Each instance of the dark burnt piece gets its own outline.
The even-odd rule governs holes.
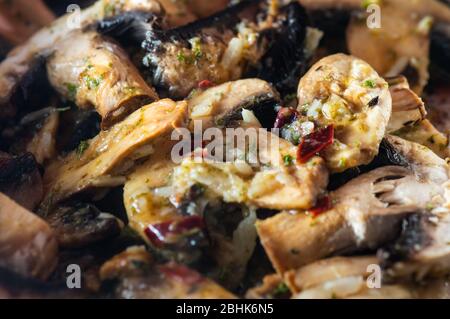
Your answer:
[[[46,216],[44,218],[56,232],[60,246],[70,248],[84,247],[90,244],[104,240],[119,235],[122,227],[120,221],[112,215],[102,212],[91,204],[81,203],[77,203],[73,205],[60,206]]]
[[[292,3],[282,8],[280,14],[281,20],[278,28],[273,28],[263,31],[261,36],[269,41],[269,47],[259,63],[257,69],[249,73],[250,76],[254,76],[270,82],[282,95],[290,93],[296,90],[300,77],[304,74],[309,66],[305,52],[306,30],[308,19],[305,10],[297,3]]]
[[[34,157],[30,152],[19,156],[12,156],[8,154],[0,152],[0,191],[14,200],[19,204],[27,209],[32,210],[40,203],[43,195],[43,188],[39,165],[37,163]]]

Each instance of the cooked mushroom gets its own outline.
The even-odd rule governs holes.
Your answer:
[[[3,133],[5,145],[9,145],[8,148],[11,153],[16,154],[22,154],[28,152],[34,155],[37,162],[42,165],[47,160],[49,160],[56,155],[56,137],[59,124],[59,116],[60,110],[53,107],[48,107],[25,115],[20,121],[18,125],[14,124],[4,129]]]
[[[253,0],[238,3],[214,15],[175,29],[165,30],[154,18],[150,22],[140,19],[120,24],[115,28],[106,27],[104,31],[113,36],[119,34],[122,39],[125,32],[126,36],[125,42],[131,38],[135,39],[136,44],[145,49],[145,55],[142,61],[146,75],[161,95],[166,95],[172,98],[184,98],[203,81],[207,80],[216,84],[245,77],[254,77],[260,74],[264,79],[276,85],[292,84],[292,79],[297,79],[301,74],[311,53],[305,51],[313,51],[317,41],[306,41],[306,19],[302,9],[296,2],[280,9],[280,14],[261,19],[267,11],[264,1]],[[277,68],[279,72],[262,71],[261,68],[268,65]],[[282,37],[288,33],[289,37]]]
[[[236,144],[227,145],[228,141],[224,141],[225,151],[222,158],[212,157],[212,161],[205,160],[200,162],[194,158],[185,157],[180,166],[175,168],[173,175],[173,182],[175,194],[185,194],[194,184],[199,183],[221,198],[226,202],[233,203],[241,203],[251,206],[272,209],[308,209],[314,205],[319,195],[323,192],[328,179],[328,174],[323,161],[320,157],[314,157],[307,164],[302,164],[295,160],[297,153],[296,148],[286,141],[264,130],[252,128],[245,130],[241,128],[233,136],[240,140]],[[232,137],[227,135],[227,139]],[[212,152],[213,148],[208,151]]]
[[[408,168],[389,166],[376,169],[356,178],[330,194],[332,208],[316,217],[300,213],[292,214],[284,212],[267,219],[258,222],[257,227],[260,238],[276,270],[281,273],[327,256],[343,253],[354,252],[359,249],[376,249],[396,237],[403,219],[409,215],[427,210],[439,209],[445,206],[448,199],[446,189],[449,176],[448,164],[424,146],[406,141],[398,137],[388,136],[387,140],[408,164]]]
[[[192,93],[188,99],[191,123],[189,127],[193,130],[195,125],[202,124],[203,129],[215,126],[220,128],[233,126],[233,121],[242,121],[242,109],[252,111],[264,128],[271,128],[276,116],[275,106],[281,102],[278,93],[266,82],[259,79],[242,79],[244,80],[231,81],[205,90],[199,89]]]
[[[46,279],[51,273],[56,265],[58,247],[56,238],[51,228],[41,219],[0,192],[0,265],[25,276],[33,277],[41,279]]]
[[[41,0],[33,1],[15,0],[17,1],[0,1],[0,36],[7,39],[10,42],[16,45],[24,42],[34,33],[39,29],[48,25],[55,19],[53,14]]]
[[[164,10],[164,17],[167,21],[167,27],[172,28],[180,26],[185,25],[196,20],[195,12],[192,11],[192,7],[185,1],[162,0],[158,0]]]
[[[60,40],[66,38],[70,33],[73,23],[70,23],[72,16],[68,14],[53,22],[50,26],[43,28],[22,45],[15,48],[0,65],[0,119],[2,119],[14,117],[19,109],[25,107],[30,108],[29,104],[41,107],[43,104],[41,96],[48,90],[38,89],[47,82],[45,79],[46,75],[42,70],[43,63],[46,57],[50,55],[53,50],[54,45]],[[159,4],[153,0],[128,0],[124,1],[120,0],[99,0],[90,7],[81,12],[80,21],[81,28],[88,26],[101,19],[127,11],[159,12]],[[30,94],[37,90],[39,94]],[[39,76],[43,78],[36,78]]]
[[[412,125],[406,126],[392,133],[392,134],[403,138],[409,141],[415,142],[425,146],[430,149],[439,156],[444,159],[450,156],[450,148],[449,141],[448,137],[440,132],[433,126],[429,120],[425,119],[416,123]]]
[[[416,212],[419,208],[413,203],[401,198],[395,201],[382,200],[378,198],[379,194],[388,194],[395,186],[380,190],[379,184],[401,181],[408,183],[412,177],[406,168],[389,166],[380,168],[354,179],[330,195],[333,204],[332,208],[317,216],[306,214],[302,212],[293,213],[283,212],[265,220],[258,221],[256,225],[260,239],[275,269],[281,274],[288,270],[297,268],[306,264],[331,255],[354,252],[361,249],[377,248],[395,237],[400,227],[401,221],[406,215]]]
[[[367,256],[362,257],[336,257],[319,261],[308,265],[294,271],[289,272],[286,276],[288,283],[296,294],[293,298],[300,299],[323,298],[327,299],[336,298],[354,298],[377,299],[381,298],[398,299],[412,298],[413,295],[408,286],[382,284],[380,277],[381,286],[370,288],[368,285],[368,277],[372,274],[370,266],[378,266],[377,257]]]
[[[73,32],[69,38],[61,41],[54,47],[54,52],[47,62],[47,70],[50,82],[56,90],[69,100],[73,100],[80,108],[94,107],[102,118],[102,128],[107,128],[119,121],[140,107],[158,99],[154,90],[147,85],[124,51],[114,43],[101,37],[94,32]]]
[[[60,206],[43,217],[54,230],[60,247],[69,248],[77,248],[86,246],[90,244],[116,236],[120,233],[123,223],[111,214],[102,212],[91,204],[77,203],[72,206]]]
[[[389,85],[389,89],[392,99],[392,114],[387,127],[387,132],[392,132],[400,129],[406,126],[410,126],[424,119],[427,114],[424,103],[418,95],[409,88],[408,82],[404,76],[400,76],[385,79]]]
[[[347,42],[350,53],[368,62],[383,76],[395,76],[404,73],[408,78],[414,91],[420,94],[427,83],[429,76],[428,71],[430,47],[430,32],[432,28],[433,20],[450,22],[450,10],[446,5],[434,0],[430,1],[421,0],[412,2],[403,0],[385,2],[380,4],[383,12],[382,21],[380,28],[370,28],[366,26],[366,14],[355,14],[348,28],[347,35]]]
[[[123,121],[113,126],[108,131],[103,131],[92,140],[82,142],[76,151],[71,152],[68,156],[51,164],[47,169],[44,176],[46,195],[40,211],[51,208],[54,204],[74,194],[90,188],[98,188],[122,185],[125,181],[124,175],[137,161],[148,157],[157,150],[159,143],[164,143],[174,128],[182,126],[186,120],[187,112],[187,106],[185,102],[176,103],[166,99],[147,105],[133,113]]]
[[[341,54],[336,54],[322,59],[311,68],[300,81],[297,94],[299,102],[298,111],[301,116],[287,127],[294,126],[297,122],[310,124],[314,129],[332,126],[334,127],[334,142],[323,150],[323,156],[332,172],[340,172],[350,168],[371,162],[377,153],[391,114],[392,102],[387,83],[364,61]],[[300,132],[295,141],[291,139],[292,142],[297,142],[303,138]]]
[[[234,298],[233,294],[227,291],[212,281],[204,277],[195,271],[190,269],[185,266],[174,263],[170,263],[159,265],[154,263],[151,256],[147,253],[143,247],[130,247],[125,251],[114,257],[103,265],[100,271],[101,277],[105,280],[117,279],[118,283],[115,287],[113,294],[115,298],[136,299],[161,299],[168,298],[179,299],[204,298],[227,299]]]
[[[41,202],[43,195],[43,187],[42,180],[38,165],[33,155],[28,153],[18,156],[12,156],[8,154],[0,152],[0,192],[2,192],[11,198],[26,209],[32,210]]]
[[[415,214],[408,217],[403,223],[402,231],[399,237],[391,244],[379,251],[379,255],[382,261],[387,273],[390,277],[407,277],[417,280],[423,280],[423,278],[431,276],[437,277],[447,275],[450,271],[450,213],[448,208],[441,213],[435,213]]]

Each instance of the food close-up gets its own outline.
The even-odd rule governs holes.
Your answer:
[[[450,1],[444,0],[39,0],[0,0],[0,299],[449,299],[450,289]]]

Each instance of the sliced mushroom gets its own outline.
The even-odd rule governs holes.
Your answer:
[[[86,246],[93,243],[119,235],[123,224],[119,219],[110,214],[99,211],[95,206],[88,204],[78,203],[72,206],[60,206],[45,216],[44,218],[54,230],[58,240],[60,247],[67,248],[77,248]]]
[[[205,160],[199,163],[195,158],[185,158],[179,167],[174,169],[173,180],[175,194],[185,194],[194,184],[199,183],[221,198],[226,202],[235,203],[241,203],[251,206],[273,209],[307,209],[314,205],[318,196],[323,192],[328,180],[328,173],[322,159],[314,156],[307,164],[301,164],[295,161],[297,149],[286,141],[263,129],[249,128],[240,128],[232,134],[239,139],[237,145],[233,143],[228,145],[229,141],[234,142],[230,135],[225,138],[223,158],[212,158],[212,161]],[[229,157],[230,153],[238,157]],[[239,156],[247,158],[242,160]]]
[[[413,202],[402,198],[394,200],[380,199],[380,195],[387,195],[395,189],[395,182],[402,181],[406,184],[413,178],[406,168],[389,166],[380,168],[354,179],[330,195],[333,207],[329,210],[315,217],[301,212],[294,213],[284,212],[267,219],[258,221],[256,225],[260,239],[275,269],[281,274],[288,270],[297,268],[306,264],[331,255],[354,252],[361,249],[377,248],[395,237],[401,224],[402,219],[409,214],[416,212],[419,208]]]
[[[71,152],[68,156],[51,164],[47,169],[44,178],[46,196],[41,207],[41,211],[51,208],[54,204],[74,194],[90,188],[98,188],[122,185],[125,181],[124,175],[137,161],[148,157],[157,150],[158,146],[166,141],[172,130],[183,125],[187,115],[187,106],[185,102],[176,103],[166,99],[148,105],[134,112],[123,121],[102,132],[92,140],[82,142],[76,151]]]
[[[242,121],[242,109],[253,111],[256,116],[263,127],[270,128],[274,122],[276,115],[274,106],[281,101],[277,92],[267,82],[257,79],[244,79],[225,83],[205,90],[196,90],[188,99],[191,123],[190,127],[192,131],[196,125],[202,124],[203,129],[215,126],[220,128],[233,126],[232,122]]]
[[[314,45],[306,45],[306,21],[303,9],[296,2],[279,9],[279,14],[274,16],[266,14],[269,10],[264,1],[245,1],[234,5],[214,15],[178,28],[166,30],[161,26],[158,20],[135,19],[111,29],[107,27],[100,30],[129,42],[134,38],[135,45],[144,48],[143,71],[161,95],[177,98],[184,98],[203,81],[207,80],[219,84],[244,77],[261,77],[277,86],[298,78],[304,69],[310,54],[306,54],[304,49],[314,49]],[[279,72],[258,72],[265,65],[277,69]]]
[[[38,90],[39,94],[34,94],[41,97],[45,91],[34,86],[41,86],[46,83],[45,78],[45,72],[42,72],[42,63],[45,58],[51,54],[56,43],[70,35],[70,31],[73,26],[73,17],[70,13],[52,22],[50,26],[43,28],[22,45],[15,48],[0,65],[0,119],[9,118],[14,117],[19,109],[25,107],[29,107],[36,104],[40,107],[43,103],[38,104],[36,99],[32,96],[30,91]],[[88,26],[99,20],[128,11],[159,12],[160,8],[159,3],[153,0],[128,0],[124,1],[120,0],[100,0],[87,9],[81,11],[80,20],[80,24],[81,28]],[[43,76],[42,80],[36,76]]]
[[[403,0],[398,0],[381,3],[382,21],[380,28],[368,28],[366,22],[368,14],[355,14],[347,30],[347,42],[350,53],[368,62],[383,76],[394,76],[403,74],[407,76],[415,92],[420,94],[427,83],[429,76],[428,71],[430,47],[430,32],[434,20],[450,22],[450,10],[446,5],[434,0],[429,2],[423,0],[411,2]]]
[[[353,252],[359,249],[375,249],[396,238],[403,219],[409,215],[427,210],[438,211],[448,205],[448,192],[449,168],[447,163],[425,147],[393,136],[387,136],[386,140],[408,164],[408,168],[389,166],[376,169],[358,177],[331,193],[331,200],[334,204],[331,210],[316,217],[310,217],[303,213],[292,214],[285,212],[257,223],[258,234],[276,270],[281,273],[327,256],[343,253]]]
[[[117,283],[114,289],[113,295],[117,298],[132,299],[160,299],[171,298],[175,299],[208,298],[225,299],[235,298],[234,295],[224,289],[212,281],[204,277],[195,271],[190,269],[185,266],[173,263],[157,265],[152,261],[152,257],[147,253],[143,247],[131,247],[126,250],[105,263],[100,270],[100,274],[104,280],[116,279]]]
[[[406,126],[412,125],[424,119],[427,114],[424,103],[420,97],[409,88],[408,82],[404,76],[397,76],[399,77],[388,78],[386,79],[389,85],[389,89],[392,99],[392,115],[388,124],[387,131],[392,132],[400,129]]]
[[[387,83],[365,62],[356,58],[342,54],[336,54],[322,59],[313,66],[300,81],[298,88],[298,98],[299,102],[298,111],[302,116],[297,121],[302,122],[313,122],[320,127],[334,125],[334,143],[323,150],[323,155],[331,172],[340,172],[353,167],[371,162],[377,153],[391,114],[392,102]]]
[[[5,144],[9,144],[9,152],[16,154],[22,154],[28,152],[34,155],[37,162],[42,165],[47,160],[51,159],[56,153],[56,137],[59,124],[59,110],[53,107],[47,107],[25,115],[21,120],[18,125],[14,123],[9,127],[4,130]]]
[[[2,192],[11,198],[20,205],[29,210],[33,210],[40,202],[43,196],[43,187],[42,180],[38,165],[33,155],[29,153],[26,153],[20,156],[12,156],[8,154],[0,152],[0,192]]]
[[[167,21],[168,27],[172,28],[188,24],[196,20],[196,16],[192,9],[193,7],[189,5],[186,1],[159,0],[158,1],[162,7],[164,11],[164,17]]]
[[[387,274],[391,277],[397,278],[402,277],[412,278],[416,280],[423,280],[424,277],[439,277],[450,273],[450,212],[447,208],[446,212],[432,214],[431,213],[410,215],[403,223],[402,232],[396,241],[379,251],[379,255]]]
[[[25,276],[34,277],[40,279],[46,279],[56,267],[58,247],[56,237],[51,228],[45,222],[35,215],[0,192],[0,265]]]
[[[154,90],[147,85],[137,70],[129,60],[124,51],[113,42],[103,39],[95,33],[90,32],[86,33],[74,33],[66,40],[60,41],[54,49],[54,53],[48,61],[47,70],[50,82],[56,90],[68,99],[74,101],[79,107],[84,108],[94,107],[102,118],[102,127],[106,128],[121,120],[140,107],[158,99]]]
[[[290,272],[286,275],[290,286],[296,294],[292,298],[301,299],[322,298],[326,299],[335,298],[354,298],[377,299],[381,298],[390,299],[399,299],[412,298],[413,294],[410,292],[409,287],[401,285],[390,285],[382,284],[380,277],[380,287],[369,287],[368,282],[368,277],[372,274],[370,266],[378,266],[377,257],[367,256],[362,257],[336,257],[319,261]]]
[[[433,126],[429,120],[426,119],[419,122],[409,126],[404,127],[392,133],[392,134],[413,142],[418,143],[427,147],[439,156],[444,159],[450,156],[450,148],[449,141],[448,137],[440,132]]]

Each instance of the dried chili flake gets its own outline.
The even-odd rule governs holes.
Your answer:
[[[207,89],[214,86],[215,85],[214,82],[213,82],[209,80],[203,80],[198,83],[198,88],[203,89]]]
[[[305,163],[315,155],[321,151],[325,148],[333,143],[334,133],[334,129],[333,124],[324,128],[315,131],[303,137],[297,151],[297,160],[301,163]]]
[[[298,117],[298,112],[293,108],[287,107],[283,107],[278,111],[277,116],[274,124],[274,128],[281,128],[294,120]]]
[[[190,216],[181,219],[173,220],[160,223],[156,224],[152,224],[148,226],[145,230],[146,235],[152,243],[156,246],[161,246],[170,239],[176,238],[177,236],[181,236],[195,229],[204,229],[204,222],[202,217],[196,216]]]
[[[331,209],[332,205],[331,200],[329,196],[323,196],[317,200],[316,205],[312,208],[308,210],[308,213],[312,215],[314,217],[316,217],[321,214]]]

